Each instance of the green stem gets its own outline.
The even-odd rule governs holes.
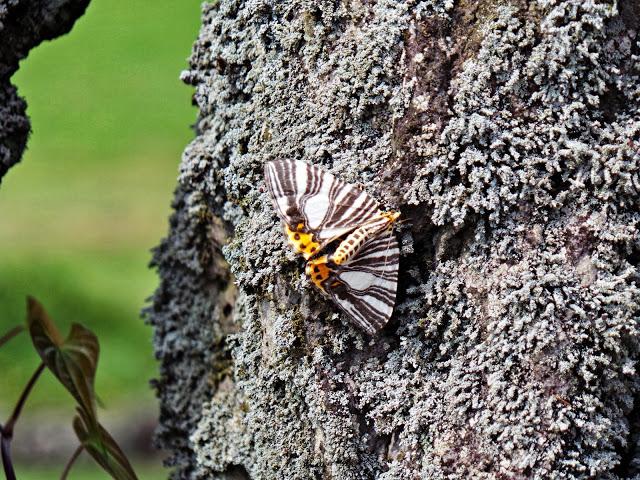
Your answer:
[[[2,428],[0,428],[0,445],[1,455],[3,467],[5,474],[6,480],[16,480],[15,472],[13,468],[10,452],[10,439],[5,437],[2,433],[3,433]]]
[[[25,328],[25,327],[20,325],[13,328],[8,332],[0,338],[0,347],[1,347],[7,342],[17,335],[18,334],[22,332]]]
[[[9,442],[12,438],[14,426],[19,416],[29,394],[38,378],[46,366],[42,362],[36,370],[25,387],[11,416],[5,425],[2,431],[3,437],[8,439]]]
[[[84,446],[83,445],[79,445],[67,463],[63,472],[60,478],[60,480],[66,480],[69,473],[73,464],[74,464],[76,460],[82,452],[84,448]]]
[[[46,365],[42,362],[33,374],[25,387],[11,416],[4,426],[0,425],[0,452],[5,475],[7,480],[16,480],[10,453],[10,443],[13,437],[13,429],[29,394]],[[14,329],[1,339],[5,341],[16,335],[20,330]]]

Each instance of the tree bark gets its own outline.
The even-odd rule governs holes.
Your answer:
[[[174,478],[329,479],[399,479],[630,478],[639,473],[638,318],[640,91],[640,3],[631,0],[391,1],[220,0],[204,7],[203,25],[183,80],[196,88],[194,99],[200,109],[195,140],[185,149],[169,235],[154,252],[161,282],[147,314],[154,327],[161,374],[156,384],[162,408],[158,443],[169,451]],[[401,210],[404,221],[398,228],[401,255],[398,299],[392,321],[373,339],[347,323],[304,277],[303,262],[290,251],[263,183],[263,162],[279,158],[295,158],[322,166],[349,183],[357,183],[390,208]]]
[[[55,38],[68,32],[76,21],[84,12],[90,0],[0,0],[0,181],[9,168],[20,160],[24,151],[30,130],[30,123],[26,113],[26,103],[17,93],[15,86],[11,84],[10,79],[17,69],[19,61],[26,57],[29,51],[43,41]]]

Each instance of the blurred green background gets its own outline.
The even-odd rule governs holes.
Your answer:
[[[129,0],[94,0],[69,34],[34,48],[12,79],[27,102],[33,130],[23,161],[10,170],[0,185],[0,334],[25,320],[25,295],[31,294],[42,302],[65,335],[72,322],[80,322],[96,332],[102,346],[96,382],[96,390],[111,414],[126,415],[145,410],[155,417],[157,405],[148,381],[158,372],[151,345],[151,330],[138,315],[157,285],[156,273],[148,268],[150,250],[165,235],[181,152],[194,135],[189,127],[195,121],[196,111],[191,105],[192,89],[178,81],[199,30],[201,0],[133,2]],[[0,350],[0,421],[5,420],[24,385],[39,362],[27,336],[22,334]],[[68,394],[45,373],[29,399],[24,415],[54,408],[71,415],[73,405]],[[85,473],[70,478],[95,478]],[[158,478],[153,473],[142,478]],[[21,436],[18,422],[16,437]]]

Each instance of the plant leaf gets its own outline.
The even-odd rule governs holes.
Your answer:
[[[67,338],[63,339],[57,328],[41,304],[32,297],[27,297],[27,321],[29,330],[34,346],[44,363],[54,374],[62,384],[73,396],[94,422],[97,422],[94,383],[99,351],[99,346],[97,338],[91,331],[78,324],[73,324]]]
[[[104,470],[117,480],[137,480],[137,477],[129,461],[124,453],[110,434],[97,422],[93,423],[84,410],[79,407],[78,414],[74,419],[73,424],[74,430],[79,440],[85,449]]]

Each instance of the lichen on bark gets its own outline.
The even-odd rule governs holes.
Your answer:
[[[203,26],[183,80],[193,85],[200,112],[196,138],[184,153],[169,236],[155,252],[162,281],[149,311],[162,370],[157,383],[162,411],[159,443],[170,451],[175,478],[397,479],[430,478],[626,478],[637,474],[638,316],[640,92],[637,5],[631,2],[537,0],[529,2],[380,1],[222,0],[204,7]],[[327,168],[346,181],[359,184],[388,207],[401,210],[406,221],[397,228],[402,250],[398,301],[393,319],[380,335],[372,339],[347,323],[304,279],[302,264],[288,249],[263,184],[262,165],[270,159],[298,158]]]

